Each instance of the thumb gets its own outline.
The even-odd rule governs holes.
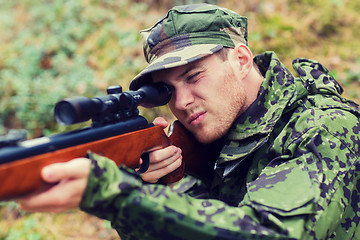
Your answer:
[[[157,126],[161,126],[162,128],[166,128],[168,126],[168,122],[162,117],[157,117],[153,120],[153,124]]]
[[[71,179],[78,178],[87,177],[90,171],[90,167],[91,163],[89,159],[83,158],[79,158],[66,162],[55,163],[47,166],[42,169],[41,174],[44,181],[51,183],[55,183],[65,179]]]

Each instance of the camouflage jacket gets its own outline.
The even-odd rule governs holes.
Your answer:
[[[211,184],[205,186],[202,182],[188,176],[173,189],[162,185],[144,183],[138,175],[124,167],[117,168],[112,161],[98,156],[93,156],[92,170],[81,205],[82,210],[110,221],[122,239],[281,239],[343,239],[360,238],[360,231],[358,227],[360,219],[360,181],[359,148],[360,114],[357,105],[339,96],[343,90],[320,63],[305,59],[294,59],[293,66],[299,77],[294,77],[280,62],[274,53],[268,52],[254,57],[265,79],[260,89],[258,97],[246,112],[239,117],[226,137],[219,158],[216,163],[216,174]]]

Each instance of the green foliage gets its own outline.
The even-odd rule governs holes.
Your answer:
[[[4,240],[16,240],[20,239],[29,240],[38,240],[43,239],[39,233],[37,231],[39,227],[39,223],[30,216],[30,217],[25,220],[21,228],[22,229],[17,229],[11,228],[6,237]]]
[[[89,97],[105,94],[104,90],[108,85],[117,84],[122,84],[127,86],[131,78],[144,66],[144,61],[140,61],[138,27],[125,29],[118,20],[146,10],[146,5],[140,4],[129,5],[127,1],[58,1],[30,1],[18,1],[5,1],[0,8],[0,25],[3,25],[5,34],[0,39],[0,127],[0,131],[4,131],[4,128],[24,128],[29,131],[31,138],[56,131],[64,130],[64,127],[58,126],[54,121],[52,114],[55,103],[63,98],[76,95],[84,95]],[[133,8],[133,12],[127,10]]]

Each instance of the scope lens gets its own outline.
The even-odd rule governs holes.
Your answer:
[[[72,97],[74,98],[69,98],[61,101],[56,104],[55,109],[55,117],[58,122],[67,125],[83,122],[87,121],[93,117],[99,110],[95,101],[92,100],[85,97]]]
[[[72,104],[66,101],[61,101],[56,105],[55,110],[55,118],[58,122],[63,124],[68,125],[72,124],[76,122],[77,111],[76,110]]]

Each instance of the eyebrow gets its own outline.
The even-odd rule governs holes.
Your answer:
[[[191,71],[196,68],[200,66],[198,64],[194,64],[190,63],[186,65],[188,65],[178,76],[177,75],[175,79],[179,79],[185,76]],[[166,80],[163,80],[165,79],[161,76],[160,80],[157,81],[162,82],[166,82]]]
[[[198,67],[198,65],[194,64],[190,64],[182,73],[177,76],[177,78],[179,78],[183,77],[189,73],[189,72]]]

